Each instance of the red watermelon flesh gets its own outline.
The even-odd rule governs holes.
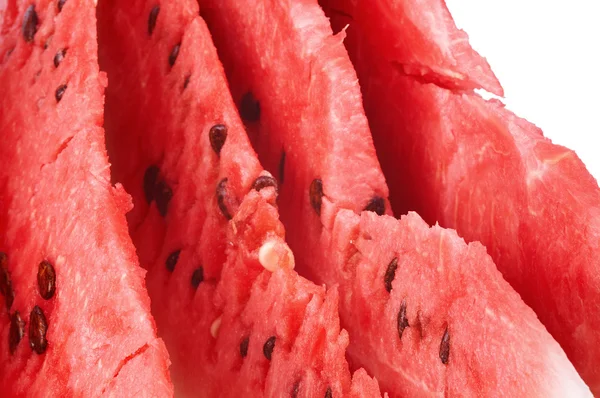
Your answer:
[[[347,253],[349,259],[339,272],[351,275],[340,283],[340,313],[354,315],[342,317],[351,337],[360,330],[361,344],[351,341],[348,354],[379,379],[383,390],[389,391],[391,396],[485,396],[538,397],[592,396],[559,345],[546,330],[533,312],[503,278],[480,243],[466,244],[454,231],[435,226],[431,228],[415,213],[410,213],[399,220],[366,212],[360,216],[348,211],[341,211],[336,218],[333,231],[336,238],[329,250]]]
[[[498,101],[487,102],[475,95],[457,93],[421,83],[400,74],[380,59],[363,32],[350,27],[346,44],[361,79],[366,109],[382,166],[389,180],[394,210],[400,214],[416,209],[429,223],[439,222],[442,226],[454,228],[468,240],[478,240],[483,243],[505,277],[535,311],[542,322],[561,345],[584,379],[596,394],[600,394],[600,319],[597,315],[600,304],[600,191],[596,182],[574,152],[551,143],[538,128],[508,111]],[[346,20],[332,15],[332,23],[341,26]]]
[[[144,272],[139,266],[129,237],[124,214],[132,204],[121,186],[112,187],[102,130],[103,98],[106,76],[98,72],[95,9],[93,1],[69,0],[59,8],[56,1],[8,1],[0,3],[0,130],[2,134],[0,182],[0,312],[0,396],[128,396],[142,383],[148,395],[171,396],[173,392],[168,373],[168,357],[163,342],[156,337],[155,326],[150,314],[150,303],[144,287]]]
[[[351,390],[366,396],[379,396],[377,383],[360,372],[353,383],[344,356],[348,336],[339,330],[336,290],[328,293],[293,273],[293,256],[284,241],[284,231],[275,206],[277,181],[261,169],[231,99],[224,74],[205,24],[199,16],[197,2],[183,0],[165,2],[101,0],[98,7],[101,65],[108,73],[111,84],[108,89],[106,122],[110,153],[115,164],[113,175],[131,191],[137,209],[129,216],[130,229],[143,265],[148,269],[148,286],[160,334],[165,340],[173,362],[172,373],[178,396],[238,396],[242,391],[251,396],[279,396],[291,394],[297,386],[298,396],[325,395],[329,387],[336,396],[348,395]],[[269,270],[285,268],[271,277]]]
[[[503,89],[486,60],[470,47],[467,34],[457,28],[444,0],[319,0],[327,14],[340,21],[335,30],[342,29],[347,24],[357,27],[365,36],[372,37],[371,45],[377,48],[377,54],[399,73],[411,76],[420,81],[429,82],[444,87],[460,90],[471,90],[480,87],[499,96],[503,96]]]
[[[334,36],[328,21],[316,1],[253,0],[242,4],[234,0],[200,0],[201,12],[207,21],[226,71],[234,98],[237,102],[253,143],[263,164],[280,182],[280,212],[287,231],[288,241],[295,253],[312,253],[295,258],[299,272],[320,283],[332,277],[326,277],[328,260],[318,241],[305,237],[321,235],[321,221],[330,228],[337,210],[344,208],[359,212],[366,208],[380,214],[389,213],[388,190],[378,163],[362,105],[356,76],[343,45],[343,33]],[[348,160],[348,153],[354,154],[352,161]],[[265,23],[266,19],[277,24]]]
[[[258,87],[260,111],[258,120],[247,120],[250,127],[258,130],[258,149],[269,163],[276,163],[280,153],[273,150],[269,157],[270,142],[281,142],[286,151],[285,179],[281,191],[290,190],[296,197],[279,202],[282,214],[288,214],[288,231],[295,229],[296,238],[291,239],[296,255],[320,282],[339,283],[341,320],[350,335],[349,357],[354,365],[363,366],[379,380],[383,390],[394,396],[415,396],[439,394],[480,396],[501,391],[514,396],[563,394],[568,391],[590,394],[562,350],[519,297],[502,278],[481,246],[467,246],[453,233],[436,228],[431,231],[415,214],[399,222],[364,211],[361,219],[356,213],[357,206],[345,209],[329,196],[326,182],[322,181],[324,196],[318,197],[322,207],[314,206],[315,189],[311,190],[311,178],[325,170],[331,173],[330,181],[349,187],[372,183],[367,173],[346,174],[327,161],[331,152],[347,163],[363,162],[368,151],[342,149],[357,137],[331,129],[317,129],[324,137],[333,137],[322,143],[311,136],[312,118],[306,117],[286,127],[286,117],[296,110],[290,108],[297,92],[285,96],[281,84],[307,88],[311,94],[322,88],[327,102],[312,104],[322,109],[335,109],[347,100],[326,91],[337,85],[309,84],[316,76],[341,70],[331,66],[324,72],[306,49],[293,51],[293,47],[310,44],[322,51],[330,49],[310,36],[306,43],[295,29],[286,30],[287,22],[301,32],[315,32],[312,17],[320,15],[309,2],[293,2],[285,14],[284,3],[263,1],[251,4],[261,18],[239,10],[234,1],[208,1],[203,13],[207,17],[235,93],[246,93],[248,87]],[[286,41],[265,33],[275,25]],[[288,167],[288,156],[298,153],[296,167]],[[303,121],[308,132],[296,133],[295,126]],[[311,73],[301,73],[294,68],[307,64]],[[337,123],[352,126],[351,121],[337,118]],[[299,228],[300,219],[309,228]],[[267,128],[278,123],[280,130]],[[348,84],[340,77],[337,84]],[[241,112],[246,112],[242,99]],[[274,25],[263,21],[279,21]]]
[[[205,363],[197,361],[196,367],[201,366],[206,379],[198,389],[200,396],[238,397],[242,391],[249,396],[283,397],[287,396],[308,397],[330,396],[337,397],[355,396],[368,397],[380,397],[377,382],[366,375],[365,370],[359,370],[352,379],[344,356],[348,341],[348,334],[340,329],[338,314],[338,293],[336,288],[328,290],[300,277],[289,268],[283,267],[272,273],[261,266],[261,253],[265,242],[281,240],[283,228],[277,218],[277,212],[274,206],[275,192],[273,187],[248,194],[233,219],[229,233],[231,248],[215,295],[220,324],[211,357]]]

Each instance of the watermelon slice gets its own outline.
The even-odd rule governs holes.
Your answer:
[[[386,187],[382,181],[362,114],[355,75],[342,45],[343,33],[334,37],[322,10],[312,1],[253,0],[242,7],[236,0],[200,0],[202,13],[206,16],[242,114],[265,164],[283,171],[279,205],[300,270],[329,285],[340,284],[340,317],[350,336],[349,357],[354,365],[362,366],[379,380],[383,390],[394,396],[454,395],[467,396],[485,396],[501,391],[508,396],[560,396],[569,393],[589,396],[589,391],[561,349],[530,310],[504,280],[481,245],[466,245],[455,233],[439,228],[429,229],[418,216],[412,215],[400,221],[382,215],[388,208],[385,199]]]
[[[161,1],[141,1],[100,0],[98,7],[101,67],[107,71],[111,83],[107,91],[106,122],[110,156],[114,163],[114,177],[132,193],[135,207],[129,218],[130,231],[144,267],[148,269],[147,283],[152,301],[152,310],[173,362],[172,373],[177,395],[236,397],[242,392],[250,396],[380,396],[377,382],[360,370],[352,379],[345,357],[348,335],[340,329],[337,311],[338,295],[335,288],[327,292],[295,274],[293,256],[284,241],[284,231],[276,210],[277,180],[261,169],[230,96],[223,70],[206,26],[198,14],[198,4],[193,0]]]
[[[187,378],[202,377],[194,391],[200,396],[238,397],[242,391],[249,396],[262,396],[281,397],[287,396],[308,397],[332,396],[343,397],[380,397],[378,384],[361,369],[351,378],[344,355],[349,340],[346,331],[340,331],[337,288],[325,292],[325,287],[318,287],[285,266],[269,267],[265,270],[265,249],[276,244],[284,251],[287,247],[281,240],[283,227],[277,218],[277,212],[273,204],[275,200],[275,188],[269,188],[247,194],[231,223],[229,238],[232,246],[215,293],[218,329],[213,321],[211,329],[214,339],[208,339],[210,356],[200,359],[193,357],[195,369],[187,374]],[[193,351],[198,343],[182,335],[177,346]]]
[[[507,396],[539,397],[592,396],[559,345],[500,274],[480,243],[467,244],[453,231],[435,226],[431,228],[415,213],[410,213],[399,220],[366,212],[359,216],[347,210],[338,213],[333,230],[336,240],[329,249],[345,253],[349,256],[339,274],[352,270],[354,275],[341,285],[341,312],[354,314],[344,318],[348,331],[360,334],[362,341],[353,340],[348,354],[381,380],[382,388],[394,396],[419,396],[444,394],[450,396],[492,396],[500,391]]]
[[[400,74],[407,75],[423,82],[429,82],[444,87],[460,90],[471,90],[477,88],[482,88],[499,96],[503,96],[503,89],[486,60],[469,46],[467,33],[457,28],[444,0],[389,0],[385,1],[359,0],[320,0],[326,14],[336,20],[334,30],[342,29],[348,24],[375,38],[371,43],[381,58]]]
[[[121,186],[112,187],[102,130],[103,98],[106,76],[99,73],[97,59],[95,7],[91,0],[47,1],[9,1],[0,1],[0,130],[2,134],[0,184],[0,392],[3,397],[24,396],[132,396],[143,386],[146,395],[171,396],[173,391],[168,374],[168,357],[163,342],[156,337],[155,325],[150,315],[150,301],[144,287],[144,271],[139,267],[127,228],[124,214],[132,204]]]
[[[368,32],[357,25],[348,29],[347,45],[362,83],[366,109],[384,171],[389,178],[394,210],[400,214],[416,209],[429,223],[440,222],[443,226],[455,228],[468,240],[478,240],[485,244],[504,276],[536,312],[542,322],[562,346],[573,363],[595,394],[600,394],[600,260],[600,188],[574,152],[551,143],[538,128],[508,111],[497,101],[486,102],[477,95],[457,93],[431,85],[424,85],[410,77],[403,76],[381,59],[379,50],[372,46],[384,32],[374,29]],[[348,20],[331,13],[332,23],[340,27]],[[419,54],[418,43],[407,42],[406,50]]]
[[[333,278],[325,275],[328,271],[328,255],[321,250],[319,241],[305,237],[322,234],[321,221],[330,228],[336,213],[343,208],[359,212],[366,209],[380,214],[389,213],[388,190],[378,162],[361,102],[360,90],[354,70],[343,45],[343,33],[333,37],[330,25],[316,1],[298,1],[252,0],[242,7],[235,1],[201,0],[201,11],[209,25],[231,86],[231,90],[262,163],[280,182],[280,214],[286,227],[288,239],[295,253],[313,253],[295,259],[300,273],[320,283]],[[278,24],[265,24],[263,19],[266,14]],[[259,11],[248,14],[247,7]],[[353,153],[352,161],[348,160],[348,153]]]

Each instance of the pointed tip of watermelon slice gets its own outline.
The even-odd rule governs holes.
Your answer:
[[[548,375],[547,380],[551,380],[544,395],[540,394],[548,397],[591,397],[592,395],[589,387],[584,382],[562,350],[556,343],[548,347],[548,353],[546,362]],[[596,391],[599,386],[592,386]]]

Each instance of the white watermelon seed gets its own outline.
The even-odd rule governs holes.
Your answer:
[[[213,338],[217,338],[221,324],[222,320],[222,317],[220,316],[212,323],[210,328],[210,332]]]
[[[261,265],[270,272],[273,272],[281,268],[286,268],[293,269],[295,265],[294,255],[288,245],[284,241],[279,238],[270,238],[259,248],[258,258]]]

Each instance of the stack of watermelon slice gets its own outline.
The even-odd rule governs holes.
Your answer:
[[[304,397],[519,396],[589,396],[600,391],[600,326],[594,311],[600,308],[599,269],[600,189],[573,153],[548,143],[540,132],[495,102],[486,102],[472,91],[480,87],[502,96],[502,88],[485,61],[472,50],[464,33],[456,29],[443,0],[246,0],[7,0],[0,2],[0,131],[2,135],[0,188],[0,396]]]

